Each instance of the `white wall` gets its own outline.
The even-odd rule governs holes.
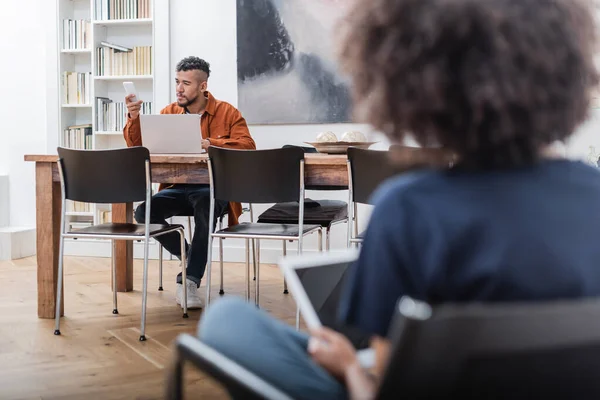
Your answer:
[[[46,52],[48,36],[48,27],[55,24],[54,14],[55,6],[54,1],[45,0],[24,0],[19,2],[3,0],[0,15],[0,52],[3,56],[0,66],[0,135],[0,171],[9,172],[9,189],[11,209],[10,224],[14,226],[33,226],[35,222],[35,198],[34,169],[32,163],[24,163],[23,156],[27,153],[46,153],[46,88],[48,84],[46,73]],[[25,9],[28,18],[23,18]]]

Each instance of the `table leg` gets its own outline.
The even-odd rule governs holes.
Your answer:
[[[125,292],[133,290],[133,241],[117,240],[115,247],[116,254],[115,263],[117,282],[117,291],[121,292]],[[112,222],[117,223],[133,223],[133,207],[132,203],[112,204]]]
[[[60,235],[61,195],[60,182],[53,182],[53,163],[45,163],[37,162],[36,167],[36,217],[37,273],[38,301],[38,317],[51,319],[55,317],[57,282],[63,277],[58,277],[58,263]],[[61,316],[64,315],[64,295],[61,301]]]

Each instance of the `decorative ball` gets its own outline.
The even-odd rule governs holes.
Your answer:
[[[344,133],[341,138],[341,141],[346,142],[366,142],[366,138],[362,132],[358,131],[350,131]]]
[[[318,142],[337,142],[337,138],[335,134],[330,131],[326,131],[328,132],[322,132],[317,135],[316,140]]]

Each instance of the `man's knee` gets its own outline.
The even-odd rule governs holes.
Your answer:
[[[136,221],[136,222],[141,224],[145,223],[145,209],[146,211],[145,203],[141,203],[136,209],[134,213],[134,217]]]

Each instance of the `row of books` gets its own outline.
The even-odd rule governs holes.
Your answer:
[[[81,20],[63,19],[63,49],[69,50],[78,49],[88,49],[92,47],[91,42],[91,34],[92,30],[90,21],[86,20]]]
[[[93,206],[89,203],[87,203],[72,201],[67,201],[66,204],[66,212],[79,212],[77,213],[86,212],[91,212],[91,207]]]
[[[91,72],[84,73],[70,72],[65,71],[62,75],[61,87],[62,89],[62,95],[64,104],[72,105],[83,104],[90,104],[92,87]]]
[[[122,131],[127,121],[127,109],[124,102],[113,102],[111,99],[103,97],[97,97],[96,100],[97,118],[96,122],[98,131]],[[153,109],[152,102],[143,102],[140,111],[143,114],[153,114]]]
[[[150,0],[96,0],[95,5],[95,11],[96,19],[102,20],[125,19],[130,19],[151,18],[151,9]]]
[[[96,53],[97,60],[96,73],[98,76],[131,75],[152,75],[152,46],[144,46],[129,48],[122,48],[126,51],[117,50],[113,44],[113,47],[101,47],[97,48]],[[104,42],[103,45],[111,45]]]
[[[81,125],[69,126],[63,133],[62,144],[64,147],[76,149],[92,149],[92,124]]]

